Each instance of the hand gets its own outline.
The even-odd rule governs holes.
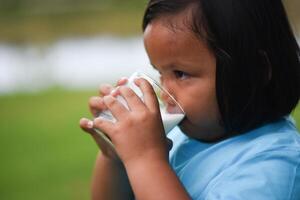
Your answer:
[[[151,85],[144,79],[136,79],[135,84],[142,90],[144,97],[144,103],[129,87],[123,86],[119,87],[115,95],[121,95],[126,101],[129,107],[129,110],[117,100],[114,95],[108,95],[103,97],[103,107],[105,106],[113,115],[118,121],[114,123],[101,118],[94,119],[93,127],[105,132],[111,139],[121,160],[126,166],[126,163],[140,161],[144,159],[152,160],[155,159],[167,161],[168,159],[168,143],[164,131],[157,99],[154,91]]]
[[[119,160],[119,159],[115,151],[110,145],[110,144],[105,141],[95,130],[93,127],[93,123],[89,119],[83,118],[80,121],[80,126],[83,130],[91,135],[101,150],[104,156],[111,158],[115,160]],[[100,112],[107,109],[107,108],[103,101],[103,97],[111,94],[111,93],[114,88],[110,85],[107,84],[100,86],[99,92],[99,96],[95,96],[90,98],[89,103],[89,107],[90,111],[94,117],[98,116]],[[127,78],[123,78],[118,81],[117,86],[123,85],[127,82]]]

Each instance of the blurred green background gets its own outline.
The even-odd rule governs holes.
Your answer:
[[[134,34],[141,33],[141,21],[147,0],[61,0],[0,0],[0,40],[15,42],[47,42],[55,40],[62,37],[75,36],[90,36],[101,33],[112,33],[125,36]],[[283,0],[288,10],[289,15],[295,29],[299,34],[300,28],[300,0]]]
[[[124,36],[141,33],[141,21],[147,0],[65,0],[0,0],[0,27],[2,27],[0,33],[0,40],[15,42],[49,42],[63,37],[78,36],[92,36],[101,33],[111,33]]]
[[[91,138],[79,129],[78,122],[82,116],[91,117],[88,111],[87,102],[89,97],[97,94],[97,90],[70,90],[58,87],[55,87],[36,92],[20,92],[5,94],[0,94],[0,152],[2,160],[0,166],[0,199],[7,200],[16,200],[20,199],[29,200],[41,199],[46,200],[61,199],[65,200],[70,199],[77,200],[89,199],[89,185],[94,162],[97,152],[97,148]],[[141,20],[147,0],[130,0],[126,1],[120,0],[0,0],[0,43],[16,45],[23,44],[49,44],[62,38],[75,37],[92,37],[100,34],[110,34],[128,37],[141,34]],[[299,32],[299,0],[287,0],[286,5],[289,11],[289,15],[293,23],[294,30]],[[300,110],[299,106],[293,114],[298,124],[300,124]]]

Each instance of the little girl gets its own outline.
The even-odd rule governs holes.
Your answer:
[[[135,80],[136,85],[140,87],[144,95],[144,102],[139,99],[130,88],[123,85],[126,80],[119,80],[119,90],[110,93],[112,88],[106,85],[101,88],[102,97],[92,97],[89,103],[91,111],[96,117],[102,110],[109,109],[116,119],[116,124],[97,117],[93,122],[85,118],[80,121],[81,128],[91,134],[102,150],[97,159],[93,177],[92,192],[93,199],[110,200],[118,199],[163,200],[207,199],[212,200],[265,200],[269,199],[288,200],[300,200],[300,137],[292,119],[288,116],[298,103],[300,94],[300,55],[299,48],[289,25],[281,0],[150,0],[144,16],[143,26],[145,47],[152,65],[161,74],[161,83],[174,97],[184,109],[186,116],[181,123],[168,134],[169,140],[165,135],[155,94],[149,83],[143,79]],[[104,131],[115,146],[118,157],[114,156],[95,132],[94,128]],[[115,99],[116,95],[123,95],[129,106],[129,111]],[[170,144],[169,139],[173,142],[172,150]]]

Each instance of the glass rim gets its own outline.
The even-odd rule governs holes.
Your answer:
[[[183,114],[185,115],[185,112],[181,106],[178,102],[165,88],[160,85],[157,81],[147,74],[141,71],[137,71],[133,73],[128,80],[133,77],[136,76],[140,76],[140,77],[145,79],[146,80],[151,84],[154,84],[156,86],[165,93],[173,100],[171,101],[174,101],[177,106],[178,106],[182,113]]]

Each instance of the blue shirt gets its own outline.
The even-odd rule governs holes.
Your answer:
[[[173,129],[168,136],[173,142],[173,147],[170,153],[170,163],[182,183],[193,200],[294,200],[300,200],[300,136],[293,122],[289,118],[285,118],[274,123],[268,124],[244,134],[227,139],[217,143],[206,143],[190,138],[185,135],[177,128]]]

